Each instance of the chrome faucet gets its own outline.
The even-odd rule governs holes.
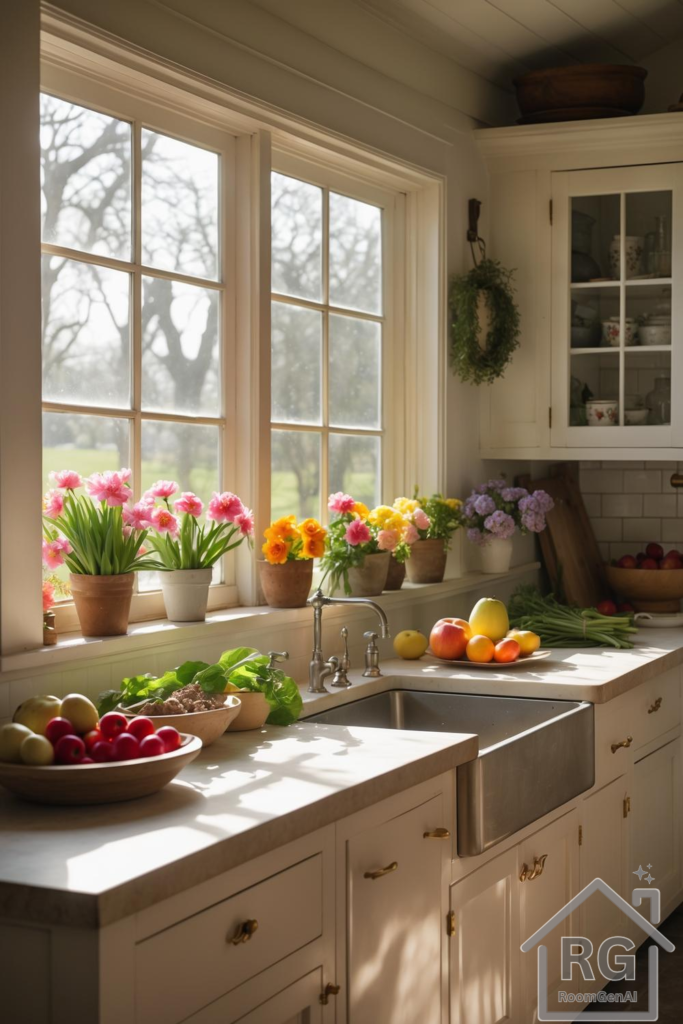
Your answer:
[[[336,673],[339,667],[339,659],[335,657],[326,660],[322,650],[322,616],[323,608],[332,604],[363,605],[373,608],[377,614],[380,621],[381,637],[385,639],[390,637],[388,619],[383,609],[375,602],[367,598],[353,597],[329,597],[324,595],[320,587],[306,603],[314,609],[314,643],[312,655],[309,667],[309,692],[316,693],[328,692],[324,684],[325,679]]]

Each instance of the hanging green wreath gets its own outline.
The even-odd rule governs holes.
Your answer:
[[[453,279],[450,292],[452,319],[451,363],[454,371],[463,380],[477,384],[490,383],[502,375],[513,353],[519,344],[520,324],[519,312],[515,303],[512,283],[513,271],[506,270],[496,260],[484,259],[472,270]],[[484,344],[480,343],[481,329],[478,306],[480,294],[484,296],[490,319],[489,327]]]

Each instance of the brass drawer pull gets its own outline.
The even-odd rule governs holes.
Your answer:
[[[525,863],[519,876],[520,882],[530,881],[540,876],[543,872],[548,855],[544,854],[539,858],[534,858],[534,863],[531,869]]]
[[[447,828],[440,827],[430,831],[426,831],[422,834],[424,839],[445,839],[450,838],[450,832]]]
[[[234,934],[229,940],[234,945],[238,945],[243,944],[249,941],[258,928],[258,920],[252,919],[239,924]]]
[[[613,754],[617,752],[620,748],[626,748],[630,747],[633,741],[633,737],[629,735],[625,739],[620,741],[616,743],[611,744],[611,750]]]
[[[648,710],[648,714],[656,713],[662,706],[663,699],[660,695],[653,703]]]
[[[364,879],[376,880],[386,875],[396,871],[398,868],[398,863],[395,861],[385,867],[374,871],[369,871],[364,873]]]

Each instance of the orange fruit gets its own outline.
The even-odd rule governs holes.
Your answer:
[[[485,636],[481,635],[475,635],[468,641],[466,649],[467,658],[472,662],[487,663],[491,661],[494,656],[495,646],[492,640]]]
[[[519,657],[521,648],[516,639],[510,638],[506,638],[495,645],[494,655],[493,656],[495,661],[501,663],[508,663],[516,661]]]
[[[468,641],[474,636],[472,628],[467,620],[460,618],[454,618],[449,621],[461,627],[465,631],[466,637]]]

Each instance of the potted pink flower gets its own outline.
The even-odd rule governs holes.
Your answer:
[[[172,621],[201,621],[205,620],[213,567],[223,555],[239,546],[246,539],[251,544],[254,528],[253,514],[232,492],[214,493],[201,524],[200,519],[204,512],[204,504],[196,494],[185,490],[171,503],[171,499],[180,489],[175,481],[159,480],[146,491],[141,501],[124,511],[124,518],[131,528],[147,528],[149,544],[161,562],[161,585],[168,618]]]
[[[66,563],[70,573],[70,588],[84,636],[105,636],[126,634],[127,630],[135,571],[159,568],[157,562],[148,557],[142,545],[147,534],[147,527],[129,528],[124,519],[123,509],[131,500],[130,469],[94,473],[84,481],[76,471],[66,470],[50,474],[54,486],[43,498],[43,562],[51,571]],[[83,486],[87,494],[75,494]]]
[[[386,584],[394,538],[386,529],[386,520],[382,512],[384,505],[370,511],[367,506],[347,494],[338,492],[329,496],[328,507],[334,516],[328,528],[327,548],[321,564],[324,570],[323,581],[329,579],[331,593],[341,587],[347,595],[370,596],[381,594]],[[396,516],[395,510],[388,509],[391,515]]]

